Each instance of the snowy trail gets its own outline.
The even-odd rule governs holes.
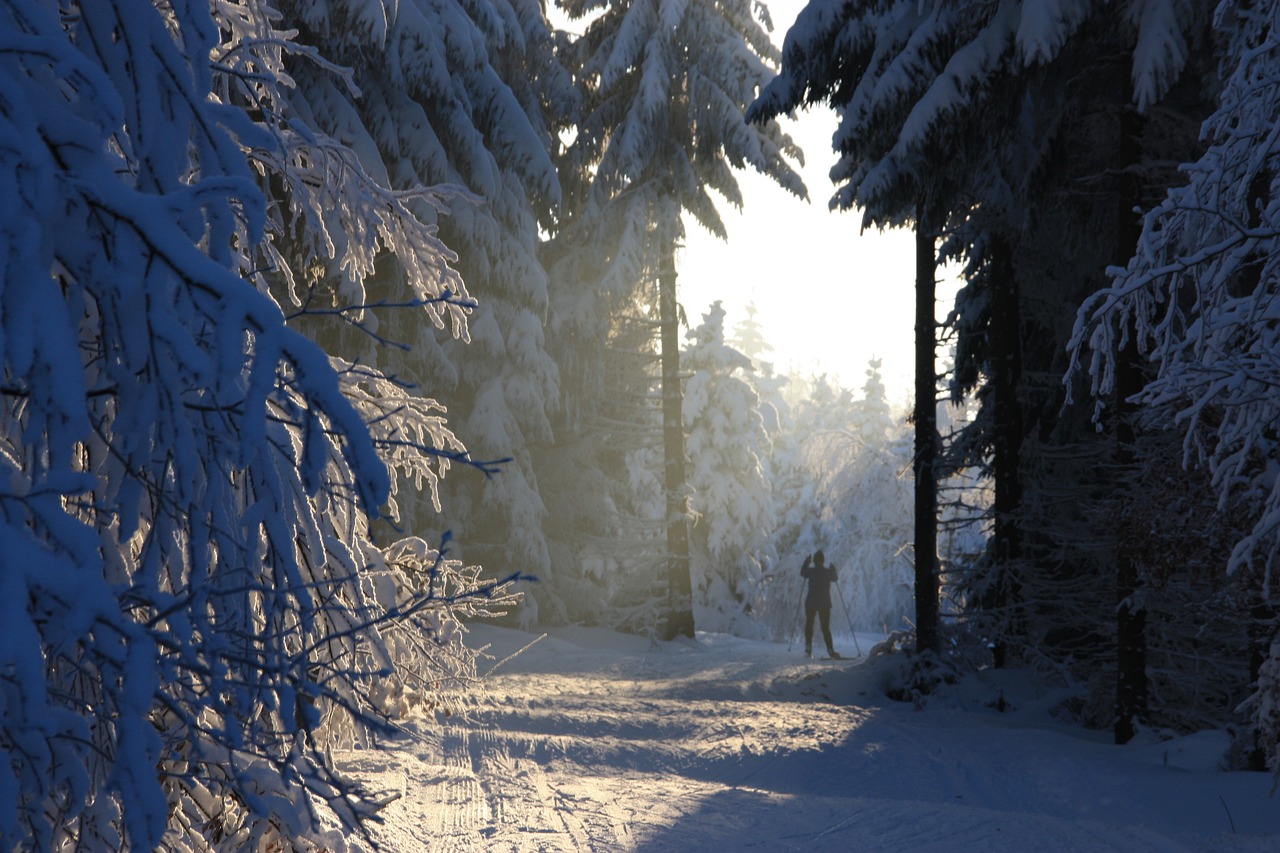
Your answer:
[[[389,851],[720,851],[724,850],[919,851],[1272,851],[1280,848],[1280,800],[1269,798],[1270,778],[1258,774],[1221,773],[1204,766],[1221,741],[1203,738],[1117,749],[1076,730],[1057,728],[1027,701],[1022,712],[1003,714],[983,708],[980,683],[964,699],[919,711],[886,699],[876,687],[877,669],[854,662],[807,662],[781,647],[720,636],[653,647],[644,639],[581,629],[546,639],[491,673],[464,715],[415,721],[412,736],[380,748],[338,754],[340,764],[375,787],[401,794],[387,809],[377,835]],[[486,626],[472,635],[500,661],[533,638]]]

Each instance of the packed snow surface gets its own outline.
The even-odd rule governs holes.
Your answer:
[[[469,642],[488,647],[493,666],[465,713],[414,720],[399,740],[336,755],[345,770],[394,796],[375,835],[391,851],[994,851],[1280,851],[1280,801],[1267,774],[1220,771],[1226,733],[1112,746],[1107,735],[1068,725],[1053,714],[1065,696],[1017,672],[983,673],[931,696],[922,707],[889,699],[881,688],[900,658],[805,660],[797,647],[704,634],[692,641],[665,643],[593,629],[566,629],[543,637],[487,626],[473,628]],[[877,638],[862,636],[858,644],[865,653]],[[855,652],[848,636],[840,649]]]

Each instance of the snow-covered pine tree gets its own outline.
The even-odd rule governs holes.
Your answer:
[[[980,165],[986,173],[975,176],[980,186],[1001,173],[990,142],[1006,141],[994,115],[981,110],[998,105],[1010,85],[1050,77],[1051,64],[1091,32],[1086,25],[1101,22],[1124,35],[1134,103],[1143,110],[1162,98],[1179,78],[1188,58],[1189,31],[1203,18],[1203,4],[1173,0],[1130,0],[1117,4],[1099,0],[966,0],[954,2],[812,0],[799,15],[784,44],[783,71],[764,89],[748,115],[753,120],[776,116],[806,104],[825,102],[842,111],[833,144],[840,157],[831,175],[839,187],[830,204],[840,208],[862,207],[865,224],[884,227],[906,224],[915,215],[920,193],[920,161],[946,167],[951,193],[965,185],[966,170]],[[1003,183],[996,179],[986,195],[1018,191],[1020,182]],[[1033,124],[1009,129],[1010,134],[1044,129]],[[1013,161],[1017,169],[1035,168],[1023,158]]]
[[[751,360],[724,341],[724,309],[716,301],[703,316],[703,323],[688,334],[689,341],[681,361],[689,373],[684,392],[683,415],[690,461],[689,484],[691,488],[693,580],[695,614],[705,629],[732,633],[754,632],[754,613],[759,605],[762,579],[775,560],[769,545],[776,522],[766,462],[772,450],[758,396],[746,376],[752,371]]]
[[[1254,658],[1257,663],[1274,654],[1278,607],[1273,567],[1280,550],[1280,481],[1277,477],[1275,421],[1279,412],[1274,388],[1280,379],[1280,345],[1275,318],[1280,307],[1280,249],[1276,237],[1280,214],[1280,148],[1273,131],[1280,112],[1280,5],[1266,2],[1251,5],[1223,3],[1217,23],[1225,46],[1218,108],[1203,126],[1209,147],[1187,170],[1186,181],[1146,216],[1136,254],[1126,267],[1113,269],[1111,286],[1090,298],[1081,309],[1072,341],[1078,371],[1086,354],[1095,394],[1107,395],[1117,384],[1126,337],[1136,335],[1136,345],[1153,370],[1137,396],[1150,418],[1180,426],[1185,464],[1206,466],[1219,497],[1219,507],[1247,520],[1222,568],[1245,580],[1251,592],[1250,614],[1256,623]],[[1277,739],[1272,666],[1255,707],[1260,743],[1273,746]],[[1273,752],[1266,759],[1280,772]]]
[[[772,115],[809,102],[829,101],[843,112],[834,140],[841,157],[832,174],[842,184],[832,204],[864,206],[867,224],[898,225],[919,208],[918,181],[927,175],[941,223],[953,232],[949,252],[969,259],[971,285],[963,303],[960,383],[995,381],[999,392],[979,395],[991,407],[975,419],[953,468],[983,460],[995,442],[1000,446],[998,497],[1002,521],[993,557],[988,603],[1004,616],[992,629],[1042,645],[1080,634],[1080,624],[1114,609],[1115,603],[1089,599],[1103,565],[1116,556],[1081,546],[1085,520],[1064,511],[1062,484],[1076,485],[1072,506],[1088,505],[1107,489],[1111,438],[1095,439],[1086,418],[1060,412],[1064,319],[1101,281],[1101,270],[1116,259],[1135,196],[1125,185],[1140,174],[1143,194],[1169,178],[1158,164],[1177,161],[1185,128],[1195,127],[1197,76],[1182,74],[1203,31],[1210,4],[1173,2],[997,2],[919,3],[907,0],[859,3],[817,0],[801,14],[784,47],[784,73],[762,93],[752,115]],[[1059,657],[1080,657],[1081,649],[1058,646]],[[1040,578],[1015,577],[1029,566]],[[975,367],[972,350],[982,351],[982,364]],[[1027,443],[1007,440],[1018,429]],[[1035,614],[1035,627],[1016,613]],[[1036,556],[1016,561],[1028,546]],[[1142,122],[1130,120],[1141,110],[1149,110]],[[1049,485],[1033,495],[1023,487]]]
[[[661,617],[657,601],[665,597],[664,494],[661,482],[661,400],[655,389],[660,371],[655,333],[656,294],[652,288],[625,294],[594,293],[595,302],[584,314],[559,317],[556,352],[565,368],[565,414],[557,423],[556,446],[539,454],[539,481],[558,511],[547,522],[556,570],[540,585],[539,598],[544,620],[551,623],[575,622],[606,625],[643,634],[657,632]],[[557,276],[557,282],[582,285],[581,278]],[[559,290],[566,305],[575,294]]]
[[[291,51],[336,74],[320,53],[293,43],[268,3],[0,1],[0,174],[8,191],[0,208],[0,359],[0,461],[6,485],[0,498],[0,754],[0,846],[18,849],[178,849],[289,847],[316,832],[325,805],[352,831],[374,807],[336,776],[323,746],[335,729],[382,725],[404,677],[394,666],[399,621],[420,649],[452,649],[423,663],[422,693],[469,671],[447,600],[475,585],[421,540],[377,547],[367,528],[402,474],[433,483],[442,470],[432,450],[460,450],[432,401],[413,397],[371,369],[334,359],[291,327],[269,290],[288,291],[304,274],[298,258],[334,261],[340,244],[351,288],[358,289],[380,250],[398,254],[430,315],[463,319],[442,292],[460,285],[446,249],[406,205],[431,192],[390,193],[359,168],[351,148],[310,128],[289,107],[283,57]]]
[[[550,416],[559,404],[559,370],[548,353],[544,327],[550,306],[547,276],[538,257],[540,230],[553,229],[561,192],[550,154],[561,126],[575,114],[572,80],[556,58],[553,37],[537,0],[408,0],[370,3],[365,0],[284,0],[282,7],[303,26],[299,38],[352,68],[352,89],[300,58],[290,67],[299,81],[299,109],[331,136],[354,139],[363,164],[395,189],[448,183],[467,190],[470,198],[456,198],[443,217],[430,208],[419,211],[459,255],[455,262],[475,300],[469,307],[466,336],[424,322],[415,311],[377,309],[377,337],[401,345],[387,348],[356,331],[343,346],[408,384],[449,390],[451,423],[477,460],[508,460],[492,477],[456,476],[445,483],[444,511],[409,491],[399,495],[400,527],[426,536],[451,529],[468,558],[542,574],[550,564],[544,529],[546,509],[535,474],[531,447],[551,442]],[[407,271],[388,261],[380,266],[366,301],[374,305],[398,305]]]
[[[805,189],[786,159],[799,153],[774,123],[749,128],[741,119],[746,106],[769,75],[778,55],[768,37],[769,19],[763,5],[745,0],[673,2],[669,0],[572,0],[564,6],[573,19],[594,15],[574,47],[583,95],[583,112],[567,160],[575,177],[567,178],[571,206],[560,238],[588,247],[600,257],[598,286],[615,293],[658,283],[664,359],[664,427],[670,603],[666,634],[693,634],[690,606],[683,449],[680,421],[675,250],[683,231],[680,215],[686,211],[717,236],[725,233],[710,190],[737,206],[742,200],[731,168],[754,167],[800,195]]]
[[[764,337],[762,324],[755,318],[759,312],[753,301],[748,301],[744,307],[745,317],[736,324],[729,340],[730,344],[751,359],[756,370],[763,370],[766,364],[773,363],[767,358],[773,351],[773,347]]]

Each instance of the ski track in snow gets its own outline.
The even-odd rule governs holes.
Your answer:
[[[489,674],[462,714],[415,719],[402,740],[334,754],[341,768],[374,789],[397,794],[373,834],[388,851],[934,851],[1243,851],[1255,853],[1280,849],[1280,800],[1269,796],[1271,779],[1261,774],[1222,773],[1203,766],[1193,739],[1117,749],[1097,735],[1059,726],[1025,702],[1025,711],[999,715],[980,704],[1013,683],[966,685],[969,702],[932,700],[923,712],[889,700],[876,687],[879,669],[854,660],[807,662],[783,647],[720,636],[664,644],[579,628],[546,639]],[[500,661],[533,638],[518,632],[484,626],[471,635]]]

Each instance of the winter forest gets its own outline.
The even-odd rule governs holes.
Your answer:
[[[357,837],[385,802],[345,776],[332,753],[393,736],[407,720],[463,714],[486,666],[467,634],[480,623],[538,633],[566,627],[607,629],[658,644],[712,636],[792,643],[804,588],[798,560],[820,548],[839,570],[831,621],[847,634],[874,633],[902,664],[890,694],[909,703],[982,672],[1017,670],[1066,692],[1060,715],[1115,742],[1227,730],[1229,769],[1280,774],[1280,5],[1276,0],[811,0],[784,34],[762,0],[439,0],[0,0],[0,827],[3,850],[311,850],[323,825]],[[860,386],[785,371],[757,313],[729,324],[724,307],[683,301],[678,250],[693,227],[731,240],[722,215],[743,204],[738,177],[753,170],[814,203],[858,211],[864,230],[909,229],[915,242],[915,380],[909,411],[895,406],[873,359]],[[833,108],[832,149],[801,152],[779,122],[820,104]],[[805,157],[830,166],[831,185],[805,187],[796,168]],[[939,304],[934,286],[946,264],[964,280],[953,304]],[[822,311],[821,285],[796,281],[796,293]]]

